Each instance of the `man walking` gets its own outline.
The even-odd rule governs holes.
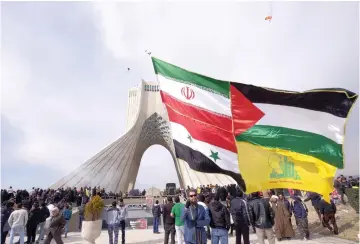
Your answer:
[[[181,215],[184,208],[184,204],[180,202],[180,200],[179,196],[176,196],[175,199],[175,204],[172,209],[171,211],[171,215],[174,219],[175,217],[175,226],[177,241],[178,244],[185,244],[184,239],[184,223],[185,222],[181,221]]]
[[[159,225],[161,213],[161,211],[162,213],[161,208],[159,204],[159,202],[160,201],[156,200],[154,205],[152,209],[153,219],[153,233],[160,233],[159,230]]]
[[[39,228],[39,236],[36,242],[37,243],[44,239],[44,227],[46,219],[50,216],[50,214],[49,210],[46,206],[45,202],[42,202],[41,205],[40,211],[41,213],[40,222],[38,226]]]
[[[228,230],[230,226],[230,215],[227,209],[223,204],[219,202],[219,194],[215,194],[213,201],[209,204],[209,213],[211,221],[210,220],[211,234],[211,239],[212,244],[219,244],[220,241],[221,243],[222,244],[227,244],[228,242]]]
[[[251,223],[256,229],[256,233],[258,237],[259,244],[265,244],[265,236],[267,237],[269,244],[275,244],[275,240],[274,233],[272,228],[274,224],[274,214],[269,202],[267,199],[261,199],[258,192],[254,192],[256,193],[252,193],[252,201],[248,204],[249,210],[249,214]]]
[[[336,235],[338,234],[338,227],[336,223],[336,217],[335,219],[336,210],[337,210],[336,206],[332,200],[330,200],[330,203],[328,203],[323,199],[322,199],[319,204],[320,212],[322,215],[322,222],[324,227],[326,227],[332,232]],[[333,226],[332,228],[329,223],[330,221]]]
[[[127,209],[125,205],[124,204],[123,199],[120,199],[119,202],[120,219],[120,226],[122,234],[122,244],[125,244],[125,220],[127,216]]]
[[[81,203],[80,207],[78,208],[79,214],[79,223],[78,228],[81,233],[82,226],[82,223],[84,219],[85,204]]]
[[[120,211],[116,206],[117,204],[115,200],[112,204],[112,206],[107,209],[106,212],[106,221],[108,229],[109,240],[109,244],[118,244],[118,240],[120,221]]]
[[[65,228],[64,237],[67,238],[68,228],[69,222],[72,216],[72,210],[67,202],[65,205],[65,209],[63,211],[63,215],[66,222]]]
[[[27,229],[27,243],[30,244],[35,243],[37,226],[41,221],[42,214],[40,209],[39,206],[38,202],[33,203],[33,207],[30,211],[28,216]]]
[[[17,209],[10,214],[8,221],[10,228],[10,244],[13,244],[13,241],[15,234],[18,234],[20,239],[20,244],[24,244],[24,239],[25,229],[28,219],[28,214],[27,210],[23,208],[22,203],[18,203],[17,205]]]
[[[171,218],[171,212],[174,205],[172,198],[171,196],[167,197],[167,204],[164,205],[163,210],[163,217],[164,227],[165,233],[164,244],[168,244],[169,240],[169,236],[171,233],[171,244],[175,244],[175,220],[172,216]]]
[[[321,216],[319,205],[320,201],[321,201],[321,197],[318,193],[312,192],[308,193],[306,200],[305,198],[304,201],[305,202],[306,202],[310,200],[311,200],[311,202],[314,208],[316,213],[317,213],[320,223],[320,225],[322,221]]]
[[[244,244],[250,244],[249,230],[250,220],[248,208],[247,203],[242,197],[243,197],[243,193],[239,190],[237,190],[236,195],[236,196],[231,202],[230,211],[232,215],[234,221],[236,238],[236,244],[241,244],[241,237],[243,238]]]

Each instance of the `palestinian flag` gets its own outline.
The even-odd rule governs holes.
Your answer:
[[[175,148],[176,157],[187,162],[190,168],[198,172],[224,174],[230,176],[246,191],[246,187],[240,174],[238,162],[237,148],[233,132],[233,127],[230,94],[230,83],[217,80],[190,72],[152,57],[154,69],[159,83],[162,100],[165,105],[167,110],[172,131],[172,135]]]

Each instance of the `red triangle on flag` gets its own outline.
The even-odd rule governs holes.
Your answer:
[[[254,126],[265,114],[257,107],[242,94],[235,86],[231,85],[230,84],[231,102],[231,109],[233,121],[233,131],[236,137],[237,136],[242,133]]]

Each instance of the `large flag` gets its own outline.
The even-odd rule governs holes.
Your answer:
[[[301,92],[282,91],[237,83],[231,83],[232,112],[234,123],[234,132],[237,143],[239,166],[241,170],[249,192],[256,191],[260,189],[283,188],[289,188],[313,191],[322,194],[327,201],[333,188],[333,181],[337,168],[343,168],[343,147],[346,119],[357,97],[355,93],[342,89],[320,89]],[[263,117],[252,127],[245,131],[240,127],[236,127],[238,121],[246,120],[248,113],[243,107],[243,103],[238,103],[241,99],[252,104],[262,111]]]
[[[170,121],[176,157],[187,162],[190,168],[196,171],[207,173],[214,173],[225,174],[232,177],[245,191],[246,187],[239,171],[238,159],[236,143],[233,132],[233,128],[230,97],[230,83],[217,80],[190,72],[152,57],[154,68],[159,84],[162,100],[166,107]]]
[[[159,81],[162,99],[167,109],[172,129],[173,138],[177,157],[187,162],[192,169],[202,172],[211,173],[222,173],[232,176],[248,193],[266,189],[279,188],[290,188],[313,191],[323,194],[326,199],[332,190],[333,178],[337,168],[343,168],[343,157],[342,146],[344,138],[346,119],[351,108],[358,95],[342,89],[321,89],[308,91],[302,93],[276,90],[238,83],[221,81],[191,72],[185,70],[157,59],[153,58],[153,65]]]

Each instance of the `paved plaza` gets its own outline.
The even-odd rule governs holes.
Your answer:
[[[158,234],[153,234],[151,229],[145,230],[126,230],[126,244],[157,244],[164,243],[164,233]],[[312,239],[308,241],[294,240],[277,242],[277,243],[286,244],[304,243],[313,244],[320,244],[318,243],[327,244],[354,244],[360,242],[355,242],[342,239],[334,237],[327,237],[317,234],[312,236]],[[80,232],[69,233],[68,239],[63,238],[64,243],[75,244],[83,244],[87,243],[81,238]],[[96,240],[96,244],[108,244],[108,236],[107,231],[102,231],[101,236]],[[258,243],[257,238],[255,234],[251,234],[250,238],[252,244]],[[229,242],[231,244],[235,244],[235,237],[230,237]],[[121,234],[119,234],[119,244],[121,244]],[[209,240],[208,243],[212,243]]]

